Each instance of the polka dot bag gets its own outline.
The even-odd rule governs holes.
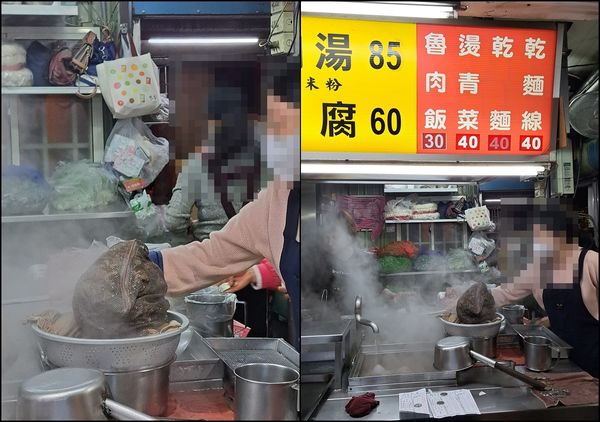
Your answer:
[[[116,119],[122,119],[142,116],[155,113],[160,108],[160,89],[158,68],[151,58],[150,53],[138,56],[128,57],[102,63],[97,66],[98,80],[104,100]]]

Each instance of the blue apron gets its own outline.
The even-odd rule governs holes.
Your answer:
[[[579,257],[578,278],[574,280],[572,289],[544,289],[543,294],[544,306],[549,318],[551,330],[573,347],[569,356],[577,365],[594,377],[598,378],[599,366],[598,362],[599,356],[599,323],[589,312],[584,303],[581,292],[580,282],[583,269],[583,264],[587,249],[583,249]]]
[[[299,335],[300,331],[299,327],[300,317],[300,285],[299,280],[300,258],[300,243],[296,240],[299,218],[299,188],[296,182],[293,189],[290,192],[288,199],[285,228],[283,233],[284,237],[284,243],[280,261],[280,270],[284,280],[288,294],[291,300],[292,306],[291,322],[292,329],[291,342],[294,347],[299,351]]]

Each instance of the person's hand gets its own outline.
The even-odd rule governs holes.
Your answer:
[[[545,327],[548,328],[550,327],[550,322],[548,317],[542,317],[542,318],[535,320],[534,325],[540,325]]]
[[[285,300],[289,300],[289,296],[285,287],[281,286],[277,288],[277,292],[284,294],[284,297],[287,299]]]
[[[226,283],[231,286],[224,292],[230,293],[234,293],[239,291],[243,289],[255,281],[255,275],[253,269],[249,269],[246,271],[230,277],[218,283],[219,286]]]

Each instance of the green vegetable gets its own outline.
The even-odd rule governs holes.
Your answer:
[[[445,258],[437,255],[420,255],[415,261],[414,267],[416,271],[442,271],[446,268],[447,264]]]
[[[412,269],[412,261],[408,258],[404,257],[386,256],[379,259],[378,261],[381,273],[388,273],[410,272]]]
[[[57,210],[80,210],[91,209],[107,205],[118,199],[117,182],[116,178],[99,164],[91,163],[87,160],[68,162],[60,162],[50,180],[50,184],[53,189],[51,200],[52,206]]]
[[[447,255],[448,267],[450,270],[457,271],[471,270],[476,268],[476,266],[472,254],[468,251],[461,249],[451,249]]]

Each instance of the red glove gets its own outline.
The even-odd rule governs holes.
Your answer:
[[[374,399],[375,395],[374,393],[369,392],[359,396],[353,396],[351,400],[347,403],[345,407],[346,411],[350,416],[355,418],[362,417],[367,415],[375,408],[379,405],[379,401]]]

